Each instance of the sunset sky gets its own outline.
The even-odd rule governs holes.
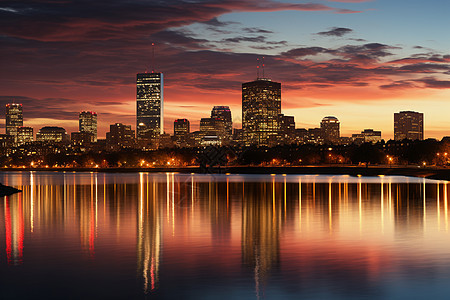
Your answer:
[[[104,137],[111,123],[121,122],[135,127],[136,73],[151,70],[151,43],[155,43],[155,69],[164,73],[165,131],[172,134],[174,118],[188,118],[191,122],[191,130],[198,130],[200,117],[208,117],[213,105],[230,105],[235,129],[241,127],[241,83],[256,79],[256,59],[265,56],[265,75],[282,84],[282,112],[294,116],[297,128],[318,127],[323,116],[334,115],[341,121],[341,135],[348,136],[367,128],[381,130],[383,139],[393,138],[393,114],[403,109],[424,112],[425,138],[450,135],[450,41],[448,37],[450,2],[442,0],[343,0],[325,1],[217,0],[202,1],[188,0],[121,1],[117,0],[56,0],[16,1],[0,0],[0,113],[4,116],[4,104],[14,102],[24,104],[24,126],[33,126],[36,133],[44,125],[59,125],[71,132],[78,129],[78,113],[82,110],[95,110],[99,117],[99,138]]]

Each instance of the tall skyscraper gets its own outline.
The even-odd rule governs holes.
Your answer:
[[[250,145],[269,146],[271,140],[276,138],[280,130],[280,125],[278,121],[278,115],[281,114],[281,84],[265,78],[259,78],[255,81],[249,82],[242,84],[242,122],[243,136],[245,145]]]
[[[15,146],[17,143],[17,139],[18,127],[22,127],[23,125],[23,111],[22,104],[6,104],[6,134],[13,136]]]
[[[338,119],[336,117],[332,116],[328,116],[323,118],[320,124],[320,125],[322,132],[322,138],[324,139],[325,143],[329,143],[334,144],[338,143],[340,139],[340,123]]]
[[[92,134],[92,138],[91,142],[97,142],[97,113],[90,111],[81,111],[79,115],[79,132],[86,133]]]
[[[211,112],[211,118],[217,118],[222,120],[225,124],[225,138],[227,139],[231,139],[232,135],[232,118],[231,111],[229,107],[230,106],[214,106]]]
[[[423,113],[416,112],[412,111],[402,111],[398,113],[394,113],[394,139],[397,140],[409,139],[412,140],[423,140],[424,133],[423,122]]]
[[[174,136],[175,138],[187,136],[189,134],[190,130],[190,123],[188,119],[176,119],[174,122]]]
[[[137,106],[137,139],[148,139],[159,136],[159,135],[164,133],[163,126],[163,103],[164,105],[163,96],[163,73],[137,73],[137,92],[136,96]]]

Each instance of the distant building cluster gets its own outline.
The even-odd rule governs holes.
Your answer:
[[[136,128],[121,123],[111,124],[105,139],[97,139],[97,113],[92,111],[83,111],[79,113],[79,131],[68,134],[64,128],[55,126],[44,126],[34,135],[32,127],[23,126],[23,105],[12,103],[6,105],[6,134],[0,134],[0,148],[11,148],[34,143],[64,143],[87,150],[92,148],[116,151],[126,147],[144,150],[153,150],[161,148],[182,147],[201,147],[211,145],[252,146],[264,146],[269,147],[286,144],[316,144],[337,145],[371,143],[381,142],[381,131],[366,129],[349,137],[341,137],[340,132],[340,121],[334,116],[324,116],[318,128],[296,128],[294,117],[285,115],[281,112],[281,84],[268,78],[260,78],[242,84],[242,128],[233,128],[232,112],[228,106],[213,106],[209,117],[201,118],[198,131],[191,132],[191,123],[186,117],[174,120],[173,135],[164,132],[164,86],[163,73],[148,72],[136,74]],[[423,113],[408,111],[402,111],[394,114],[394,140],[424,140]]]

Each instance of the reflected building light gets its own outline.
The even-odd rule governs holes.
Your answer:
[[[424,233],[426,230],[426,187],[425,178],[423,178],[423,223]]]
[[[156,290],[159,279],[159,275],[161,243],[161,222],[159,200],[157,189],[158,185],[153,180],[152,191],[153,198],[149,199],[149,192],[148,177],[145,179],[142,172],[139,179],[139,201],[138,218],[139,222],[137,232],[138,230],[137,245],[137,272],[142,276],[143,282],[143,289],[145,294]],[[144,183],[148,187],[144,190]]]
[[[34,230],[34,187],[34,180],[35,178],[34,171],[31,171],[30,174],[30,231],[33,232]]]
[[[444,192],[443,190],[444,196],[444,206],[445,212],[444,210],[445,222],[445,230],[448,231],[448,204],[447,187],[447,182],[445,182],[444,185]]]
[[[383,177],[381,177],[381,229],[383,236],[384,234],[384,186]]]
[[[174,198],[175,194],[174,189],[174,173],[172,173],[172,192],[171,190],[172,196],[172,228],[172,235],[175,236],[175,225],[174,204]]]
[[[299,227],[301,232],[302,222],[302,194],[301,196],[302,192],[301,183],[301,178],[299,178]]]
[[[167,208],[166,206],[167,216],[167,222],[170,223],[170,204],[169,200],[170,186],[170,180],[169,173],[166,173],[166,189],[167,193],[166,196],[166,200]]]
[[[437,182],[437,212],[437,217],[438,231],[440,231],[440,193],[439,193],[440,191],[439,182]]]
[[[287,190],[286,177],[284,177],[284,188],[283,186],[284,190],[284,213],[285,223],[286,221],[286,213],[287,197]],[[286,176],[284,173],[283,176]]]
[[[332,231],[332,184],[331,179],[328,184],[329,188],[328,189],[328,196],[329,194],[328,201],[328,211],[329,221],[328,219],[329,224],[329,228],[330,234]]]
[[[360,235],[362,232],[362,187],[361,180],[359,177],[358,182],[358,199],[359,217],[359,225]]]
[[[15,199],[11,204],[10,197],[6,196],[4,198],[5,229],[6,251],[7,261],[8,265],[20,265],[23,261],[23,251],[24,229],[23,206],[23,200],[22,195],[20,192],[18,195],[18,199]]]

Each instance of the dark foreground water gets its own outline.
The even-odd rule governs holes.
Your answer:
[[[291,176],[150,174],[146,173],[126,174],[11,172],[0,174],[0,182],[23,189],[23,193],[0,199],[0,298],[11,299],[30,298],[39,299],[330,299],[444,299],[450,295],[450,245],[447,182],[401,177]]]

